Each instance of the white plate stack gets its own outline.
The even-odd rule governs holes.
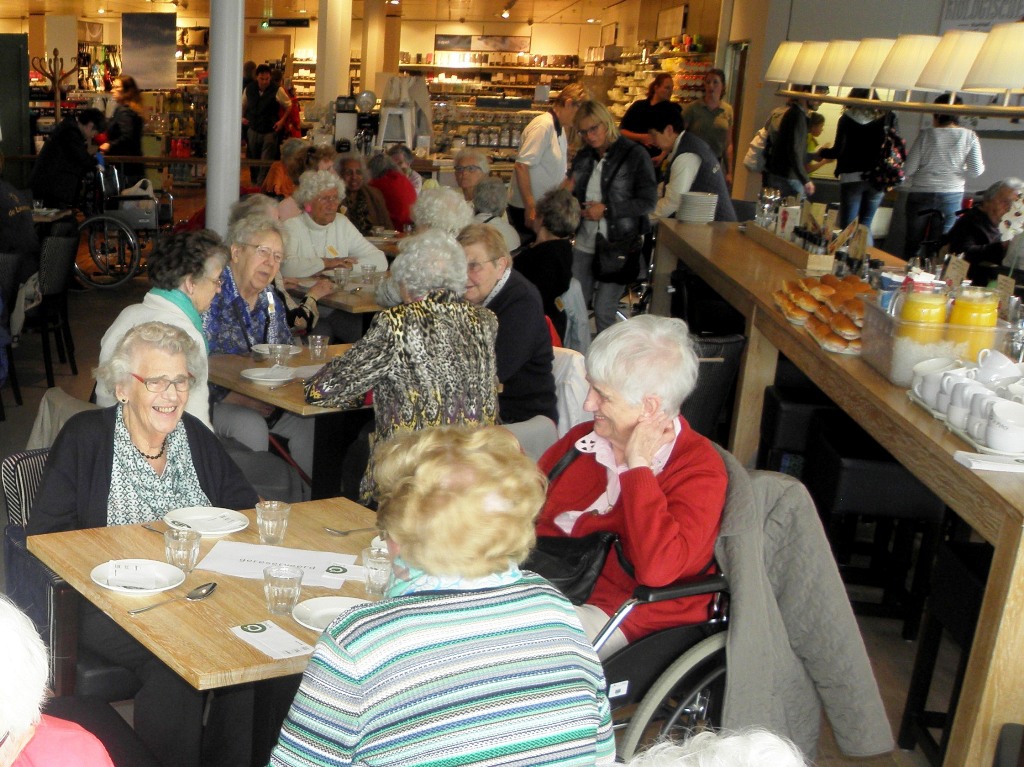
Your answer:
[[[685,192],[680,195],[680,200],[676,215],[677,220],[690,223],[706,223],[714,220],[718,194],[697,192]]]

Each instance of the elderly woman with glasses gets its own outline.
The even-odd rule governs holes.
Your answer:
[[[338,172],[345,184],[346,194],[343,200],[344,214],[364,236],[370,235],[375,226],[392,229],[394,225],[388,212],[384,197],[380,190],[366,183],[367,168],[363,156],[358,152],[338,156],[336,163]]]
[[[0,699],[0,767],[45,767],[70,763],[69,754],[73,754],[73,763],[82,767],[114,767],[101,741],[77,724],[41,713],[47,697],[47,684],[49,673],[46,649],[30,619],[5,597],[0,596],[0,688],[4,691]]]
[[[511,435],[502,429],[437,428],[398,435],[380,451],[376,476],[380,493],[379,524],[384,528],[395,572],[384,599],[342,612],[321,635],[270,759],[274,767],[289,765],[555,765],[589,767],[614,764],[614,741],[602,667],[573,613],[571,604],[539,575],[518,568],[534,544],[533,520],[543,499],[544,478]]]
[[[461,190],[465,199],[472,202],[478,184],[491,173],[487,156],[476,148],[467,148],[459,151],[454,158],[454,172],[456,184]]]
[[[148,271],[153,287],[143,298],[142,302],[125,308],[102,337],[99,358],[101,365],[109,359],[121,338],[132,328],[145,322],[158,321],[182,328],[204,353],[207,343],[203,330],[202,313],[208,309],[220,289],[223,272],[230,252],[215,231],[205,230],[172,234],[158,239],[148,260]],[[211,428],[207,387],[208,370],[206,354],[197,359],[195,389],[186,406],[186,411]],[[114,391],[101,382],[96,386],[96,403],[103,408],[116,404]]]
[[[104,387],[116,393],[116,406],[79,413],[66,422],[50,451],[26,531],[30,535],[76,529],[143,523],[162,519],[170,510],[193,506],[251,509],[260,498],[226,453],[214,433],[185,411],[203,351],[182,329],[164,323],[148,322],[127,331],[95,374]],[[79,613],[79,644],[112,664],[130,669],[143,684],[135,699],[135,728],[142,741],[168,765],[198,764],[205,697],[143,648],[99,609],[85,603]]]
[[[332,407],[348,407],[362,403],[368,390],[374,392],[375,430],[370,442],[381,444],[397,432],[451,424],[495,424],[497,410],[495,344],[498,324],[494,313],[466,302],[467,260],[459,244],[443,231],[431,230],[402,240],[391,276],[403,303],[376,314],[365,336],[340,357],[330,362],[306,383],[306,398],[309,403]],[[373,501],[372,462],[362,481],[360,495],[363,502]]]
[[[585,359],[590,390],[583,406],[595,419],[572,429],[545,453],[538,466],[548,473],[564,458],[570,462],[551,484],[536,528],[539,535],[581,537],[600,531],[617,532],[632,571],[628,573],[616,556],[608,557],[589,599],[576,611],[592,639],[637,586],[663,586],[710,570],[728,482],[724,465],[710,441],[693,431],[679,414],[680,406],[696,385],[699,362],[683,320],[641,315],[616,324],[596,337]],[[602,657],[659,629],[707,620],[710,597],[702,596],[658,602],[632,612],[601,650]]]
[[[330,268],[372,264],[379,271],[387,270],[387,261],[382,251],[367,242],[352,222],[337,211],[345,194],[345,184],[333,171],[306,171],[301,177],[294,198],[304,210],[304,214],[285,222],[284,226],[288,247],[287,257],[281,267],[283,276],[298,278],[312,276]]]

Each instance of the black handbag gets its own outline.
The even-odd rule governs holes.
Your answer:
[[[550,582],[575,605],[583,605],[591,594],[598,578],[604,567],[609,552],[614,548],[623,568],[632,575],[634,570],[623,553],[618,533],[603,531],[580,537],[556,536],[538,536],[536,546],[522,564],[523,568],[537,573]],[[561,458],[548,475],[549,482],[553,482],[580,453],[573,448]]]
[[[595,239],[595,255],[592,266],[595,279],[602,282],[621,284],[626,284],[636,281],[639,271],[640,260],[643,247],[643,235],[638,235],[618,241],[611,241],[603,234],[599,232]]]

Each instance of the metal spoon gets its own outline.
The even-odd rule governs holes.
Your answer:
[[[164,532],[148,524],[142,524],[142,528],[155,533],[162,536]]]
[[[159,606],[183,599],[191,602],[201,600],[207,598],[216,588],[217,582],[209,582],[195,588],[183,596],[176,597],[153,604],[146,607],[128,611],[128,614],[134,616],[152,609]]]
[[[325,526],[324,530],[334,535],[345,536],[355,533],[373,531],[378,529],[375,527],[370,527],[346,530],[341,530]]]

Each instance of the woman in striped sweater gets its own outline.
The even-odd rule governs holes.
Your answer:
[[[297,767],[332,765],[447,765],[591,766],[614,764],[614,746],[603,672],[569,602],[544,579],[517,568],[535,542],[533,521],[544,500],[545,480],[508,431],[496,428],[444,427],[397,435],[377,451],[375,476],[380,503],[379,516],[394,563],[394,576],[386,598],[342,613],[320,637],[271,758],[271,765]]]

